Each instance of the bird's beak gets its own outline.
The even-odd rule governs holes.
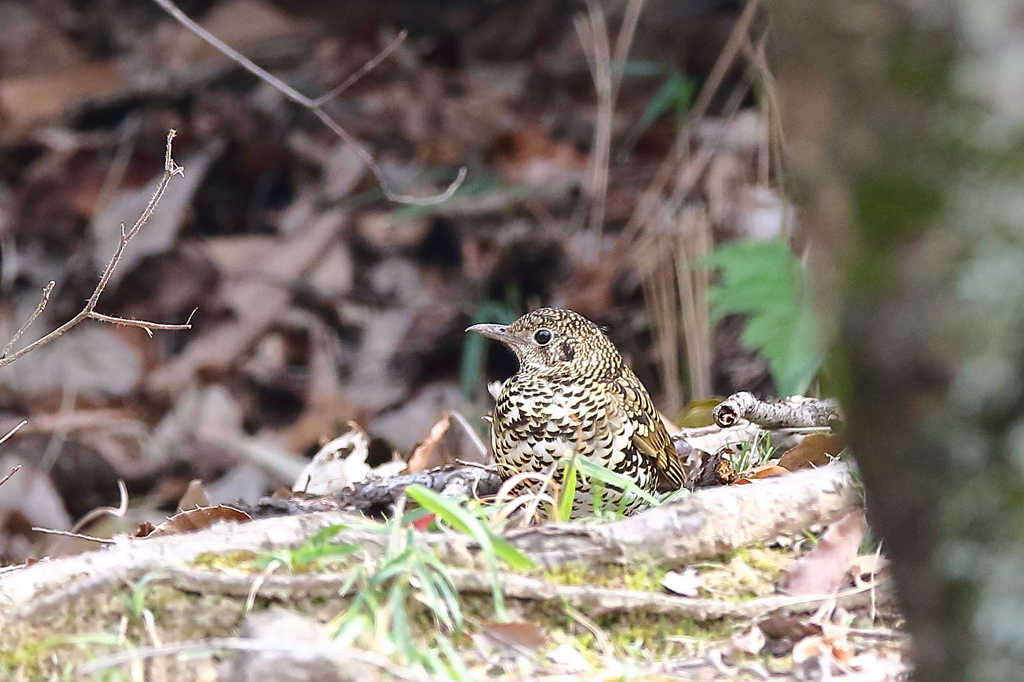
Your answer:
[[[506,343],[515,343],[516,337],[508,331],[508,325],[490,324],[477,324],[469,327],[464,331],[478,333],[486,337]]]

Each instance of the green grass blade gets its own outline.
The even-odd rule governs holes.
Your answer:
[[[406,488],[406,494],[421,506],[430,510],[439,518],[461,532],[471,536],[479,543],[484,551],[492,551],[515,570],[527,570],[535,566],[534,562],[503,538],[499,536],[459,505],[457,501],[444,497],[420,485],[413,485]]]
[[[577,488],[577,470],[576,461],[578,459],[574,453],[568,457],[568,461],[563,471],[563,485],[558,505],[558,521],[564,521],[570,519],[572,514],[574,502],[576,498]]]
[[[448,631],[452,631],[455,627],[447,604],[442,598],[434,578],[422,563],[417,562],[412,565],[412,572],[417,578],[419,590],[422,594],[422,599],[439,624],[443,625]]]
[[[607,485],[614,486],[639,498],[652,505],[659,505],[659,500],[649,493],[638,486],[632,479],[594,463],[584,458],[578,458],[577,466],[582,474],[596,479]]]
[[[438,649],[440,649],[449,664],[450,672],[454,673],[454,679],[460,682],[473,682],[473,678],[463,659],[454,646],[450,639],[440,635],[435,635],[435,642]]]

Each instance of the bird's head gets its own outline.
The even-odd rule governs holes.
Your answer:
[[[479,324],[469,327],[466,331],[479,333],[508,345],[516,355],[520,363],[520,370],[525,371],[555,374],[566,372],[575,376],[598,375],[615,370],[621,363],[621,358],[614,346],[597,325],[574,311],[565,309],[542,308],[524,315],[510,325]]]

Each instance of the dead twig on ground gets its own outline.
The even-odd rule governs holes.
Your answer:
[[[766,429],[829,426],[841,419],[837,403],[833,400],[804,399],[796,400],[765,401],[757,398],[749,392],[737,392],[713,408],[712,414],[717,424],[723,427],[733,426],[741,419],[745,419]]]
[[[478,467],[452,467],[448,466],[409,474],[402,474],[386,478],[372,478],[336,492],[307,499],[298,498],[284,499],[270,497],[262,499],[253,507],[243,506],[238,507],[255,518],[269,516],[328,511],[356,511],[364,513],[398,502],[409,485],[420,485],[446,496],[491,496],[500,488],[501,480],[493,471]]]
[[[125,230],[125,225],[121,223],[121,234],[116,250],[104,270],[93,292],[82,311],[61,326],[16,352],[10,353],[15,343],[29,326],[44,311],[55,283],[50,282],[44,290],[42,300],[36,310],[26,323],[22,326],[0,356],[0,368],[5,366],[62,335],[86,319],[92,319],[113,324],[143,328],[152,337],[152,330],[185,330],[191,328],[190,320],[183,324],[168,324],[114,317],[95,312],[95,308],[123,254],[130,241],[148,221],[166,190],[171,178],[176,175],[183,176],[184,169],[176,164],[172,157],[172,142],[176,134],[176,130],[169,130],[166,143],[164,172],[156,191],[143,212],[130,230]]]
[[[849,609],[868,605],[872,598],[870,592],[878,588],[876,584],[860,586],[829,593],[801,596],[775,595],[737,602],[711,598],[697,598],[624,588],[613,588],[590,585],[565,585],[542,578],[503,572],[499,578],[502,591],[507,598],[537,602],[553,602],[595,613],[645,613],[706,621],[726,618],[757,619],[772,614],[785,615],[814,612],[824,603]],[[196,566],[167,566],[150,583],[166,585],[185,592],[249,599],[255,597],[284,602],[308,599],[325,599],[350,596],[357,591],[349,571],[303,574],[261,573],[257,575],[223,571]],[[493,588],[493,578],[489,572],[476,569],[448,568],[448,575],[454,588],[462,594],[489,594]],[[887,604],[892,602],[893,595],[886,581],[882,586],[882,600]],[[134,569],[124,580],[134,580],[147,573]]]
[[[441,194],[428,197],[417,197],[398,193],[393,190],[384,171],[376,161],[370,151],[359,142],[324,111],[323,105],[337,96],[394,51],[407,35],[403,32],[376,57],[371,60],[342,84],[319,98],[310,98],[302,94],[244,56],[191,19],[170,0],[153,0],[173,18],[205,42],[242,67],[279,91],[289,99],[312,112],[317,118],[349,146],[374,174],[385,196],[391,201],[413,205],[433,205],[445,201],[462,185],[467,173],[466,167],[460,168],[456,178]]]
[[[75,533],[86,527],[95,520],[102,517],[107,516],[118,518],[123,518],[128,510],[129,498],[127,489],[124,481],[119,479],[117,482],[120,500],[118,507],[103,506],[93,509],[79,520],[70,532]]]

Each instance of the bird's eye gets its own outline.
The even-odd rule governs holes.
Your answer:
[[[534,335],[534,340],[538,345],[543,346],[547,344],[551,341],[552,337],[552,331],[543,328],[536,331]]]

